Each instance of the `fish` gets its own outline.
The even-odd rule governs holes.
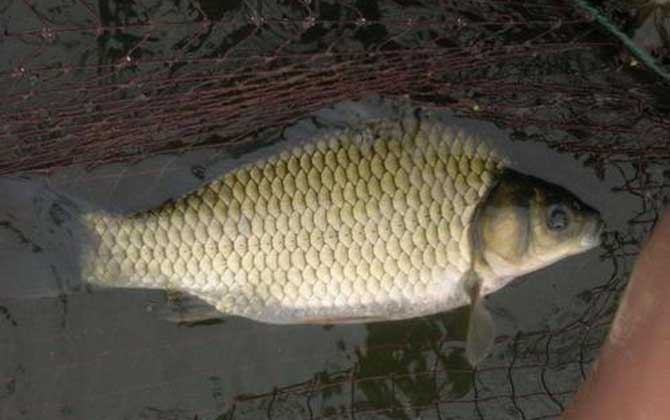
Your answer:
[[[308,141],[286,147],[233,169],[195,191],[148,210],[124,216],[95,210],[82,215],[82,223],[94,240],[81,257],[81,279],[91,284],[107,287],[162,289],[199,298],[221,316],[238,316],[272,324],[322,324],[388,321],[425,316],[471,305],[466,345],[467,358],[474,365],[484,358],[494,339],[494,324],[483,298],[505,286],[513,279],[599,245],[603,223],[599,213],[563,187],[514,170],[493,141],[420,115],[414,115],[395,120],[379,119],[353,127],[331,130]]]

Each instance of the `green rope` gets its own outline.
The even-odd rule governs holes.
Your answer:
[[[601,26],[621,41],[626,47],[635,57],[659,76],[668,81],[670,81],[670,74],[658,65],[653,57],[647,52],[635,45],[631,38],[621,31],[615,26],[596,8],[592,6],[585,0],[575,0],[577,6],[590,13]]]

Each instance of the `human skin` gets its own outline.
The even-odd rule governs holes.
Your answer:
[[[615,317],[611,330],[591,373],[579,391],[573,405],[562,415],[562,420],[657,420],[670,418],[670,210],[666,210],[658,223],[636,262],[632,275]]]

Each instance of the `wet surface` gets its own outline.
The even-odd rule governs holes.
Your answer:
[[[466,315],[464,309],[411,321],[345,326],[273,326],[235,318],[187,326],[163,320],[169,297],[161,291],[123,290],[91,290],[66,274],[73,268],[63,262],[78,248],[71,241],[81,240],[71,228],[75,208],[103,208],[122,213],[151,207],[170,197],[179,196],[250,158],[230,158],[217,154],[198,152],[182,156],[163,156],[132,165],[114,165],[87,171],[73,167],[49,178],[49,196],[37,181],[2,180],[14,204],[6,206],[0,225],[3,277],[0,326],[2,340],[3,418],[200,419],[257,418],[267,411],[275,418],[320,418],[345,414],[353,409],[373,417],[398,416],[402,418],[438,418],[438,411],[461,418],[475,418],[512,397],[510,419],[518,413],[544,415],[558,412],[577,386],[608,326],[593,302],[614,297],[612,277],[622,283],[634,259],[624,256],[607,257],[608,240],[597,249],[526,276],[487,299],[497,325],[497,343],[493,354],[474,377],[463,355]],[[625,192],[614,192],[626,172],[608,171],[602,181],[579,161],[539,144],[509,141],[509,133],[486,123],[459,119],[444,111],[434,111],[445,122],[490,138],[510,156],[514,168],[566,186],[603,213],[610,239],[631,229],[627,223],[640,211],[641,200]],[[332,127],[354,125],[369,118],[397,115],[412,107],[371,100],[329,108],[289,128],[278,142],[302,141]],[[26,220],[23,216],[44,207],[41,218]],[[593,330],[588,337],[574,325],[580,322]],[[604,311],[613,311],[614,301],[605,302]],[[74,208],[60,198],[63,194],[76,203]],[[55,213],[50,202],[63,204]],[[299,384],[309,391],[290,391]]]
[[[0,178],[0,419],[163,420],[304,419],[555,419],[576,391],[603,340],[636,256],[670,188],[667,136],[667,87],[660,86],[614,39],[597,36],[592,17],[574,13],[573,6],[538,2],[533,8],[508,2],[470,3],[441,8],[420,2],[226,2],[203,1],[88,2],[11,0],[0,5],[0,46],[7,59],[0,63],[0,86],[7,96],[0,107],[0,174],[15,175],[30,170],[50,170],[50,177]],[[513,167],[566,187],[603,213],[608,228],[601,247],[524,277],[487,299],[498,330],[494,352],[474,373],[464,360],[465,310],[408,321],[348,326],[272,326],[234,318],[188,326],[163,320],[171,297],[160,291],[93,289],[78,282],[77,256],[86,242],[76,227],[76,209],[101,208],[122,213],[144,209],[184,194],[241,162],[230,157],[280,138],[306,140],[319,131],[399,112],[375,99],[326,107],[370,92],[421,100],[499,124],[466,121],[444,111],[444,119],[491,138],[512,155]],[[641,20],[635,43],[667,61],[666,38],[653,27],[663,25],[661,9]],[[632,19],[618,6],[603,12],[622,27]]]

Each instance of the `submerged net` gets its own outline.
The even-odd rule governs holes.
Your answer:
[[[305,115],[341,101],[374,95],[404,97],[419,104],[445,108],[513,130],[513,139],[546,143],[553,148],[580,156],[601,175],[609,168],[620,171],[625,181],[617,188],[640,199],[640,209],[624,230],[609,233],[600,258],[611,262],[614,274],[579,299],[586,301],[584,312],[552,329],[499,338],[495,359],[475,372],[464,363],[462,341],[452,341],[454,326],[439,317],[410,321],[401,329],[384,326],[370,327],[370,335],[380,334],[388,344],[359,353],[348,369],[322,372],[295,385],[268,383],[267,392],[253,395],[225,395],[226,409],[197,413],[197,418],[240,419],[366,419],[370,418],[503,419],[556,418],[570,400],[602,343],[630,269],[630,261],[655,220],[670,183],[669,95],[662,72],[667,61],[662,45],[651,54],[657,69],[647,66],[599,18],[630,35],[637,25],[623,2],[587,9],[573,2],[498,0],[466,1],[214,1],[97,1],[4,0],[0,5],[0,46],[4,59],[0,64],[0,175],[36,172],[47,174],[72,165],[92,167],[105,163],[138,161],[152,155],[207,148],[230,152],[266,141]],[[642,52],[647,45],[638,39],[632,44]],[[172,412],[154,418],[183,418]],[[663,22],[660,8],[653,20]]]
[[[137,159],[156,153],[239,143],[260,132],[283,127],[305,114],[336,102],[374,94],[404,96],[423,104],[443,106],[514,128],[536,127],[564,129],[561,147],[577,153],[591,153],[597,160],[619,155],[668,157],[667,118],[662,112],[670,103],[654,86],[660,81],[652,72],[633,68],[618,40],[602,31],[593,15],[568,2],[479,1],[457,2],[360,2],[292,1],[276,2],[231,1],[219,6],[217,1],[105,1],[96,6],[87,2],[16,0],[2,6],[3,32],[0,37],[4,58],[0,72],[1,91],[0,174],[38,170],[47,171],[75,163],[94,165],[111,161]]]

